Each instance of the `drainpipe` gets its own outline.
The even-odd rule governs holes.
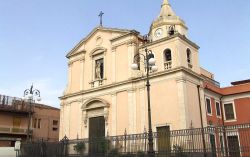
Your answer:
[[[205,140],[204,129],[203,122],[202,113],[201,102],[200,97],[201,99],[200,94],[200,85],[197,85],[198,97],[199,102],[200,116],[202,131],[201,129],[202,133],[202,139],[203,145],[204,157],[207,157],[206,148]]]
[[[222,105],[222,100],[223,96],[221,96],[220,99],[220,108],[221,112],[222,122],[223,136],[225,149],[226,157],[228,157],[228,153],[227,142],[226,132],[225,127],[224,117],[224,113]]]

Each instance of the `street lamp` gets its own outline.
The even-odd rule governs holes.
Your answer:
[[[31,103],[34,102],[36,101],[34,100],[41,101],[40,92],[39,90],[35,89],[33,89],[33,83],[30,88],[31,89],[26,89],[24,92],[23,99],[27,100],[30,104],[29,105],[29,113],[28,126],[27,135],[26,139],[30,141],[31,140],[30,135],[30,131],[31,115]],[[37,97],[36,98],[36,99],[33,98]]]
[[[143,63],[145,68],[146,74],[146,82],[147,92],[148,110],[148,142],[149,148],[148,153],[149,157],[153,157],[155,153],[153,147],[153,136],[152,129],[151,114],[150,97],[150,88],[149,77],[149,73],[150,71],[153,72],[158,70],[157,66],[155,65],[156,59],[155,61],[154,55],[150,49],[149,51],[146,47],[145,51],[145,55],[141,53],[136,54],[134,57],[134,62],[131,66],[132,69],[135,70],[139,70],[139,65],[137,65],[141,62]]]

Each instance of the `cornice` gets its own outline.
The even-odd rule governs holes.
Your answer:
[[[159,43],[169,40],[171,40],[178,37],[185,41],[195,48],[197,49],[201,48],[199,46],[187,38],[183,35],[179,34],[181,33],[176,33],[178,34],[175,34],[171,36],[165,37],[161,39],[151,42],[147,43],[144,44],[139,47],[140,49],[142,48],[146,48],[148,47],[156,44]]]
[[[126,43],[128,47],[132,46],[136,46],[137,44],[137,40],[130,40]]]
[[[70,58],[76,56],[80,54],[85,54],[86,52],[86,50],[82,50],[78,52],[75,51],[75,52],[71,54],[66,56],[68,58]]]
[[[79,61],[84,61],[85,59],[85,57],[83,56],[79,57],[78,57],[74,59],[68,61],[68,66],[71,66],[74,62]]]
[[[137,44],[137,40],[133,39],[129,39],[129,40],[124,41],[118,44],[112,45],[111,49],[115,49],[120,46],[123,45],[125,45],[129,46],[129,44]]]
[[[188,28],[185,24],[185,23],[182,22],[184,21],[177,21],[179,22],[173,21],[167,21],[169,22],[163,21],[164,22],[160,21],[156,21],[151,25],[151,29],[157,28],[157,27],[165,25],[180,25],[186,29],[188,30]]]
[[[137,37],[140,33],[139,32],[135,30],[132,30],[128,33],[124,34],[117,37],[115,37],[109,40],[112,42],[114,42],[121,39],[122,38],[124,38],[128,36],[133,35]]]
[[[135,83],[144,80],[146,80],[146,76],[141,76],[143,77],[131,78],[129,79],[124,81],[118,82],[112,84],[104,85],[99,87],[86,90],[80,91],[81,92],[72,93],[59,97],[59,99],[63,100],[67,98],[68,98],[85,94],[92,93],[98,91],[112,88],[118,86],[122,85],[127,84]],[[203,79],[200,75],[185,67],[178,67],[170,70],[157,72],[158,73],[154,73],[149,76],[151,78],[153,78],[161,76],[168,74],[175,73],[181,71],[183,71],[195,77],[200,80],[204,80]]]

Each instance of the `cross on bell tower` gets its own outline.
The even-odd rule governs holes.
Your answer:
[[[98,16],[100,17],[100,26],[102,26],[102,17],[104,13],[103,14],[102,10]]]

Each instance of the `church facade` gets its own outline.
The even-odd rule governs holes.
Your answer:
[[[204,82],[208,82],[214,86],[219,88],[215,81],[212,74],[201,67],[199,63],[199,47],[187,37],[188,29],[184,21],[175,14],[167,0],[163,0],[159,16],[152,22],[147,39],[139,34],[136,30],[130,30],[113,28],[109,28],[101,26],[96,27],[67,54],[68,62],[68,83],[63,95],[60,97],[61,103],[60,138],[65,135],[70,139],[83,138],[87,138],[95,136],[104,136],[108,134],[112,136],[124,134],[125,129],[128,134],[142,133],[148,129],[148,112],[145,67],[143,63],[138,62],[139,70],[131,70],[131,64],[135,63],[134,56],[139,53],[145,54],[145,49],[151,50],[155,59],[158,70],[154,72],[150,72],[150,84],[152,123],[153,132],[155,132],[161,129],[169,129],[173,130],[182,129],[188,129],[192,124],[192,127],[208,126],[207,116],[206,99],[205,94],[209,91],[204,88]]]

